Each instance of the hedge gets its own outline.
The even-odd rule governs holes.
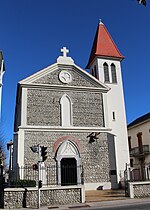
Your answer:
[[[11,187],[36,187],[36,181],[34,180],[24,180],[26,179],[22,180],[11,181],[10,184]]]

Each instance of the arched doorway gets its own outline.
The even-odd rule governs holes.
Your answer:
[[[58,149],[56,154],[57,168],[57,174],[58,184],[63,186],[68,185],[76,185],[80,183],[81,183],[81,178],[80,161],[80,157],[79,152],[77,147],[72,141],[68,140],[67,140],[62,143],[61,144]]]
[[[62,158],[61,161],[61,184],[62,186],[71,185],[77,185],[77,162],[75,158]]]

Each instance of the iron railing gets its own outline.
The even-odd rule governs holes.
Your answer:
[[[80,164],[80,166],[76,166],[72,165],[74,166],[64,166],[60,167],[52,166],[40,167],[39,172],[39,176],[42,181],[43,186],[55,186],[59,185],[63,186],[72,185],[76,185],[83,184],[84,182],[84,177],[83,168]],[[9,179],[10,177],[10,184],[12,181],[23,180],[35,180],[38,184],[38,169],[35,170],[35,167],[33,170],[33,166],[26,166],[22,167],[18,167],[14,168],[13,169],[10,173]]]
[[[130,165],[127,165],[124,176],[125,177],[125,181],[131,182],[140,181],[146,181],[150,180],[150,164],[138,165],[140,164],[135,164],[131,167]]]
[[[149,146],[150,145],[143,145],[142,148],[136,147],[132,148],[130,151],[130,156],[138,156],[145,155],[150,153]]]

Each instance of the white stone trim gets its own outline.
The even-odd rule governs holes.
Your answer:
[[[61,72],[59,74],[59,79],[62,83],[67,84],[71,82],[72,80],[72,76],[69,71],[65,70],[61,70]]]
[[[129,192],[130,198],[134,198],[134,194],[133,187],[134,183],[128,183]]]
[[[21,124],[22,126],[26,126],[27,122],[27,88],[22,88],[21,101]]]
[[[16,188],[12,187],[14,188],[4,188],[4,192],[16,192],[25,191],[25,188],[21,188],[21,187]],[[27,189],[34,190],[33,188],[29,188]],[[36,187],[35,190],[37,190]]]
[[[60,101],[61,109],[61,126],[64,127],[72,126],[73,124],[73,115],[72,106],[73,104],[71,99],[66,93],[61,97]],[[68,99],[69,105],[68,109],[67,111],[67,107],[64,100],[65,98]],[[71,115],[67,117],[66,115],[69,111],[69,115]],[[69,119],[66,118],[70,117],[69,118]],[[69,121],[69,122],[66,121],[70,120]]]
[[[60,56],[57,58],[57,63],[60,64],[64,64],[67,65],[65,64],[69,65],[73,65],[74,64],[74,60],[70,57]]]
[[[19,126],[19,129],[23,130],[36,131],[50,131],[61,132],[59,131],[64,132],[68,132],[66,131],[71,132],[90,132],[92,131],[106,133],[106,132],[110,132],[111,130],[110,128],[100,127],[63,127],[47,126],[31,126],[33,125],[29,126],[29,125],[27,126]]]
[[[58,189],[62,190],[65,189],[76,189],[74,188],[79,189],[80,188],[84,190],[84,186],[82,185],[76,185],[62,186],[61,187],[57,185],[58,186],[49,186],[51,187],[47,186],[44,186],[40,189],[45,190],[50,190],[55,189],[53,190]],[[7,192],[11,191],[14,192],[25,191],[25,188],[8,188],[4,188],[4,191]],[[26,187],[27,190],[30,191],[35,191],[39,188],[37,187]]]
[[[24,165],[24,130],[19,130],[18,135],[18,141],[17,156],[17,165],[18,163],[17,167],[23,167]],[[22,176],[19,178],[23,179],[23,175],[24,176],[22,172],[21,173]]]
[[[84,203],[85,203],[85,187],[86,186],[82,185],[81,190],[81,202]]]
[[[72,67],[76,70],[74,71],[79,71],[82,76],[88,78],[89,81],[94,85],[94,84],[98,86],[98,87],[101,86],[105,89],[107,89],[107,92],[110,88],[106,85],[104,84],[100,81],[99,81],[87,72],[78,66],[74,64],[73,65],[69,64],[67,64],[67,63],[63,65],[63,64],[54,63],[54,64],[47,67],[30,76],[25,79],[20,81],[19,83],[22,84],[28,84],[32,83],[38,79],[44,76],[49,73],[61,68],[66,69],[65,67],[67,66],[72,68]]]
[[[129,182],[128,185],[130,198],[134,198],[135,197],[134,194],[134,186],[137,185],[144,185],[142,186],[146,185],[150,185],[150,181],[142,181],[138,182]]]
[[[99,182],[97,183],[84,183],[85,189],[86,190],[96,190],[100,188],[101,187],[104,189],[102,190],[111,189],[111,182]]]
[[[103,104],[104,118],[104,123],[105,127],[109,128],[109,124],[108,111],[107,97],[107,95],[105,94],[103,94]]]
[[[78,86],[80,87],[76,86],[72,86],[66,85],[68,86],[61,85],[57,85],[41,84],[21,84],[20,82],[20,86],[23,87],[28,88],[46,90],[44,89],[53,90],[57,90],[59,89],[60,91],[71,90],[77,90],[79,92],[87,91],[88,93],[89,91],[92,92],[99,93],[99,92],[103,93],[107,93],[108,91],[108,89],[101,87],[94,87]]]
[[[74,158],[76,159],[77,169],[77,183],[81,183],[81,172],[79,167],[80,165],[80,156],[77,146],[68,138],[69,139],[62,143],[61,143],[56,154],[55,153],[57,162],[58,170],[58,185],[61,185],[61,160],[64,158]],[[67,148],[68,144],[71,152],[72,153],[67,154]],[[65,146],[65,151],[64,149]]]

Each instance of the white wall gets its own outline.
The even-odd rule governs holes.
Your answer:
[[[111,133],[115,136],[115,145],[116,157],[117,173],[118,181],[120,181],[120,177],[124,176],[123,171],[124,173],[126,163],[129,163],[129,159],[128,140],[127,132],[126,115],[125,110],[124,97],[122,79],[121,68],[120,61],[108,59],[101,58],[97,58],[93,64],[91,68],[91,69],[95,67],[93,66],[96,65],[98,70],[99,80],[104,83],[104,75],[103,65],[106,61],[109,67],[109,71],[110,83],[105,83],[105,84],[111,88],[108,92],[104,97],[104,106],[105,122],[105,126],[110,128],[112,129]],[[111,70],[110,66],[112,63],[116,66],[117,80],[117,84],[111,84]],[[113,112],[115,112],[115,120],[113,120]]]

